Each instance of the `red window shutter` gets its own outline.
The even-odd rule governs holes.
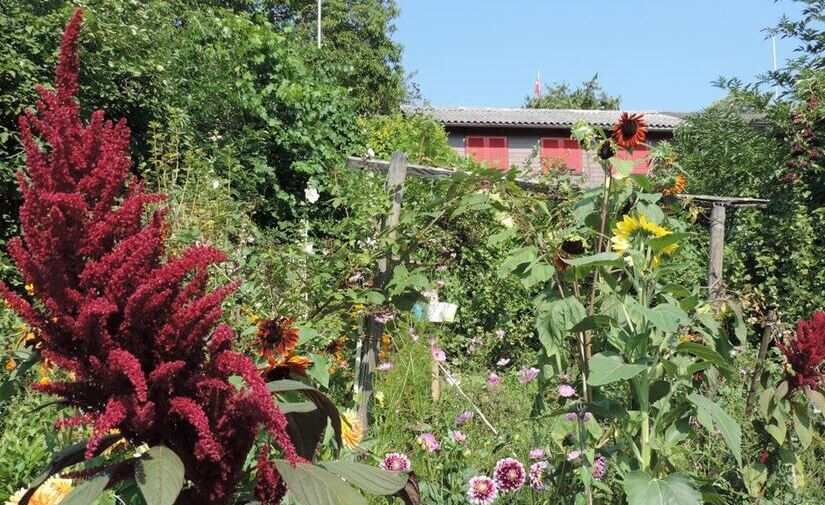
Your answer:
[[[558,166],[559,162],[576,174],[582,173],[583,165],[583,154],[577,141],[573,139],[559,138],[543,138],[541,141],[541,161],[542,169],[545,173],[548,169]]]
[[[467,136],[465,140],[465,155],[479,162],[484,161],[485,159],[485,137],[475,137]]]
[[[649,161],[646,159],[649,153],[649,148],[646,146],[639,146],[633,150],[632,155],[623,149],[619,149],[616,155],[617,159],[633,161],[634,165],[633,174],[647,174],[649,170]]]
[[[491,168],[505,169],[509,168],[508,158],[507,137],[487,137],[487,147],[486,160]]]

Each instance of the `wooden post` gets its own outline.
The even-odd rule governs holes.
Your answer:
[[[723,263],[726,210],[725,206],[718,204],[714,204],[711,211],[710,224],[710,246],[709,263],[708,286],[710,300],[716,300],[722,295],[723,289]]]
[[[369,406],[373,393],[373,380],[381,343],[384,325],[375,321],[374,317],[368,317],[366,330],[361,348],[361,361],[358,378],[358,390],[360,394],[360,399],[357,414],[358,420],[366,431],[369,420]],[[392,157],[389,167],[386,185],[386,193],[393,203],[389,213],[384,219],[382,225],[382,231],[396,226],[399,222],[407,169],[406,156],[397,150]],[[391,258],[383,257],[378,260],[378,271],[373,281],[373,288],[380,291],[384,289],[391,275]]]
[[[758,356],[755,364],[748,394],[745,413],[750,414],[754,407],[756,398],[756,390],[760,375],[761,375],[768,347],[770,342],[773,337],[773,331],[776,320],[776,314],[774,310],[769,310],[767,314]]]

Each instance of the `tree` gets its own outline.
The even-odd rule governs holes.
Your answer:
[[[610,96],[602,87],[598,80],[598,74],[595,74],[591,80],[583,82],[579,88],[572,90],[566,82],[547,86],[544,94],[539,97],[525,97],[524,108],[571,109],[598,110],[616,110],[620,108],[621,96]]]

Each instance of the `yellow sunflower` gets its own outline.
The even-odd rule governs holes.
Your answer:
[[[355,412],[351,410],[346,410],[341,415],[342,441],[347,448],[351,450],[357,447],[363,438],[363,427]]]
[[[632,243],[637,237],[646,238],[658,238],[663,237],[672,233],[671,231],[648,220],[644,214],[637,218],[626,214],[621,221],[617,223],[613,230],[613,235],[611,241],[613,250],[620,254],[626,254],[630,248]],[[667,246],[660,250],[653,259],[654,265],[659,263],[659,256],[673,253],[679,247],[675,243]]]

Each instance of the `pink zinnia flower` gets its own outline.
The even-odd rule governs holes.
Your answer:
[[[465,411],[457,416],[454,421],[456,426],[459,426],[470,420],[474,417],[474,413],[471,411]]]
[[[498,461],[496,465],[493,473],[495,481],[499,489],[503,492],[512,492],[516,491],[522,487],[526,479],[526,474],[524,466],[517,460],[513,458],[505,458]]]
[[[458,430],[456,430],[452,432],[452,437],[455,441],[461,443],[467,440],[467,435]]]
[[[384,372],[389,371],[393,366],[392,362],[382,362],[377,368],[379,371]]]
[[[576,459],[581,455],[581,451],[577,450],[574,450],[567,455],[567,461],[572,461]]]
[[[476,505],[489,505],[493,503],[499,493],[495,482],[487,476],[475,476],[469,480],[467,493],[470,503]]]
[[[404,453],[388,453],[380,464],[379,466],[382,470],[398,472],[407,472],[410,470],[411,466],[409,458]]]
[[[530,466],[529,477],[532,488],[537,491],[543,491],[545,487],[543,480],[544,475],[546,471],[549,466],[546,461],[539,461]]]
[[[537,460],[541,459],[545,456],[545,452],[542,449],[538,448],[533,448],[529,453],[529,458],[532,460]]]
[[[495,387],[499,385],[500,383],[500,378],[495,372],[491,372],[488,379],[488,385],[491,387]]]
[[[500,367],[503,367],[510,363],[511,360],[508,358],[502,358],[498,360],[496,364]]]
[[[442,362],[446,361],[446,354],[441,348],[434,346],[431,349],[431,353],[434,360],[438,362]]]
[[[561,397],[565,398],[569,398],[576,395],[576,391],[572,386],[565,384],[558,386],[558,393]]]
[[[437,451],[441,449],[441,445],[436,438],[432,433],[425,433],[420,436],[419,439],[423,449],[424,449],[431,453]]]
[[[517,374],[521,384],[527,384],[535,380],[538,376],[540,371],[537,368],[531,367],[520,370]]]

